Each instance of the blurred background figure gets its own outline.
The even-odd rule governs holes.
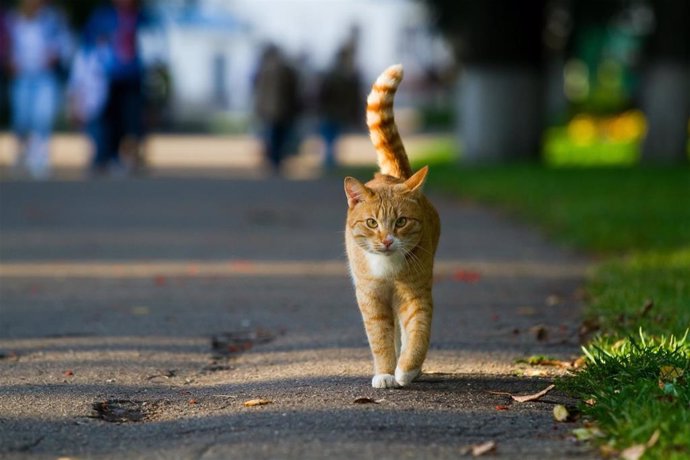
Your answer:
[[[0,129],[27,116],[34,104],[18,104],[10,115],[9,78],[18,55],[22,64],[35,59],[39,52],[19,53],[14,49],[33,46],[31,36],[18,45],[12,34],[27,27],[10,25],[51,22],[27,19],[32,8],[53,12],[35,16],[62,19],[55,9],[63,9],[75,29],[83,31],[84,44],[74,65],[83,73],[95,70],[89,52],[102,47],[108,98],[85,112],[86,106],[100,99],[97,72],[70,86],[68,111],[58,108],[52,165],[57,168],[85,163],[87,144],[68,131],[64,115],[77,120],[99,144],[90,167],[92,171],[122,173],[143,168],[143,135],[158,130],[145,145],[152,166],[183,165],[208,159],[227,165],[257,165],[264,157],[277,171],[288,153],[301,153],[286,169],[289,176],[309,168],[308,176],[341,165],[367,162],[373,157],[356,143],[366,141],[363,95],[381,70],[395,61],[405,65],[405,80],[396,99],[396,118],[414,156],[433,136],[446,145],[430,154],[466,164],[541,162],[551,166],[585,165],[686,164],[689,158],[688,121],[690,114],[690,0],[401,0],[393,2],[333,0],[323,4],[309,0],[78,0],[30,1],[14,0],[0,2],[6,18],[0,30],[0,58],[4,61],[0,92]],[[48,70],[63,77],[56,55],[67,55],[67,33],[55,31],[44,45]],[[0,170],[16,161],[10,136],[0,133]],[[198,154],[179,148],[176,135],[199,135]],[[255,121],[261,122],[260,143],[249,130]],[[25,169],[30,155],[20,155],[18,163]],[[41,113],[55,113],[50,104],[41,104]],[[28,151],[28,135],[23,134],[22,151]]]
[[[299,111],[298,79],[297,74],[279,48],[272,44],[268,44],[262,54],[254,82],[254,100],[255,114],[261,124],[261,132],[264,154],[274,173],[279,173],[283,161],[287,153],[287,148],[291,133]]]
[[[112,54],[107,42],[100,40],[84,40],[75,54],[70,72],[67,89],[68,108],[68,118],[88,136],[91,144],[91,156],[90,171],[96,171],[105,167],[110,157],[110,143],[106,144],[104,135],[106,128],[104,120],[104,111],[109,92],[108,65],[112,58]]]
[[[17,138],[19,147],[15,168],[18,173],[27,172],[31,177],[39,179],[47,178],[50,173],[49,142],[59,104],[59,88],[58,73],[62,63],[66,61],[69,54],[69,35],[64,17],[44,0],[22,0],[14,11],[10,12],[7,19],[8,59],[10,82],[10,99],[12,128]]]
[[[9,49],[9,40],[7,26],[7,11],[4,5],[0,5],[0,126],[1,128],[4,124],[7,108],[7,85],[8,87],[7,78],[8,61]]]
[[[323,76],[318,94],[319,130],[324,142],[324,152],[323,167],[325,171],[332,171],[337,166],[336,151],[336,143],[341,134],[348,129],[362,124],[364,106],[360,75],[355,63],[356,49],[353,43],[348,43],[339,50],[332,66]]]
[[[112,172],[119,173],[142,170],[145,162],[142,149],[142,141],[144,136],[142,83],[144,70],[139,48],[138,33],[145,23],[145,17],[137,0],[113,0],[112,5],[102,7],[94,11],[86,27],[85,36],[87,46],[96,49],[104,45],[108,47],[109,59],[106,60],[106,73],[108,80],[107,98],[102,111],[99,134],[103,149],[97,149],[92,168],[93,173],[98,174],[106,173],[112,167]]]

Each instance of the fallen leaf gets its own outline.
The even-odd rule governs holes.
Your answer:
[[[194,405],[198,403],[199,402],[195,399],[191,399],[187,402],[191,405]]]
[[[586,400],[585,399],[584,403],[589,406],[594,406],[596,404],[596,400],[594,398],[590,398]]]
[[[586,362],[586,358],[584,356],[580,356],[572,362],[572,367],[576,369],[579,369],[585,366]]]
[[[646,446],[642,444],[638,444],[629,447],[621,451],[620,458],[627,460],[636,460],[640,459],[646,450]]]
[[[274,402],[270,400],[260,399],[254,399],[246,401],[242,404],[246,407],[251,407],[267,405],[272,403]]]
[[[683,376],[684,370],[680,368],[668,365],[660,367],[660,371],[659,380],[665,382],[672,381],[677,379]]]
[[[660,437],[660,430],[658,429],[654,431],[654,432],[649,439],[646,444],[646,447],[649,448],[653,447],[658,441]]]
[[[542,355],[533,355],[526,358],[520,359],[516,361],[519,363],[525,363],[530,365],[551,366],[563,368],[567,369],[573,367],[573,362],[560,360]]]
[[[163,286],[167,284],[167,280],[165,276],[161,275],[157,275],[155,276],[154,277],[154,284],[157,286]]]
[[[498,411],[505,411],[509,410],[509,406],[505,405],[496,405],[495,408]]]
[[[554,388],[556,386],[552,384],[540,392],[528,395],[519,396],[511,395],[512,399],[518,402],[526,402],[533,401],[537,400],[541,398]]]
[[[64,376],[69,377],[74,376],[74,374],[73,370],[69,369],[63,372],[63,374]]]
[[[546,376],[548,375],[548,371],[544,369],[532,368],[527,368],[529,369],[524,369],[521,375],[527,377],[541,377]]]
[[[560,422],[564,422],[568,420],[570,416],[570,414],[568,410],[564,405],[558,404],[554,406],[553,411],[553,416],[555,420]]]
[[[453,272],[453,280],[461,282],[474,283],[480,280],[481,276],[479,272],[473,271],[460,269]]]
[[[354,400],[353,401],[354,404],[377,404],[380,402],[379,401],[366,397],[359,397]]]
[[[472,455],[475,457],[481,456],[487,453],[494,451],[496,448],[496,443],[493,441],[488,441],[483,443],[472,446],[471,451]]]
[[[613,458],[619,456],[619,451],[617,450],[612,446],[608,444],[604,444],[599,447],[599,452],[602,458],[607,459]]]
[[[576,439],[580,441],[586,441],[592,439],[596,437],[602,437],[603,433],[598,428],[593,426],[594,427],[585,427],[574,429],[572,432]]]

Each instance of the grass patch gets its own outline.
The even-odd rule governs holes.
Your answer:
[[[675,248],[682,244],[690,245],[690,170],[668,168],[650,169],[627,168],[569,169],[552,169],[547,167],[522,165],[465,169],[449,164],[435,164],[429,174],[429,185],[489,204],[499,206],[519,216],[538,223],[549,235],[563,243],[590,252],[612,253],[633,250]]]
[[[655,251],[633,254],[622,259],[615,259],[601,264],[588,284],[588,291],[591,297],[587,307],[586,314],[597,322],[606,333],[622,337],[635,333],[640,326],[649,334],[670,334],[682,335],[690,323],[690,247],[672,251]]]
[[[686,331],[684,337],[665,336],[658,339],[640,332],[638,336],[615,341],[599,338],[584,348],[588,364],[584,369],[572,377],[563,379],[559,383],[561,387],[589,402],[580,404],[583,414],[596,421],[599,429],[607,436],[601,447],[603,453],[616,454],[631,446],[647,444],[658,430],[658,441],[645,448],[645,458],[656,459],[687,459],[690,454],[690,388],[687,379],[690,374],[690,346]]]
[[[659,439],[646,452],[646,458],[690,458],[690,349],[689,340],[672,338],[683,336],[690,323],[690,170],[683,168],[552,168],[528,165],[466,169],[447,163],[433,165],[429,179],[431,187],[504,209],[517,216],[537,224],[550,236],[562,243],[600,257],[601,261],[587,285],[589,298],[585,314],[589,322],[601,326],[600,335],[584,348],[589,364],[574,376],[560,381],[560,385],[582,400],[596,399],[594,406],[583,405],[582,410],[604,434],[599,440],[605,453],[616,453],[634,445],[644,445],[658,429]],[[663,379],[663,369],[678,369],[677,377]]]

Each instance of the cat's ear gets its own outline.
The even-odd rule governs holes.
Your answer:
[[[372,196],[372,193],[366,186],[356,179],[352,177],[346,177],[344,181],[344,187],[347,198],[349,208],[353,208],[357,204],[361,202],[365,201]]]
[[[422,187],[424,183],[429,169],[428,166],[425,166],[422,168],[405,181],[404,184],[407,189],[411,191],[414,191]]]

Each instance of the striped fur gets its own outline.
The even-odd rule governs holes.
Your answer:
[[[402,179],[408,179],[412,174],[412,170],[395,122],[393,110],[393,104],[395,93],[403,77],[403,66],[399,64],[388,67],[376,80],[367,99],[367,107],[366,118],[371,140],[376,150],[379,168],[381,173]]]
[[[367,118],[372,140],[376,148],[381,173],[365,184],[352,177],[345,178],[345,189],[348,205],[345,239],[350,271],[354,283],[356,296],[374,361],[373,388],[389,388],[407,385],[419,375],[428,350],[433,306],[432,295],[433,266],[440,233],[440,219],[434,207],[421,191],[428,170],[427,166],[413,174],[394,121],[392,109],[394,93],[402,78],[402,66],[391,66],[379,76],[368,99]]]

